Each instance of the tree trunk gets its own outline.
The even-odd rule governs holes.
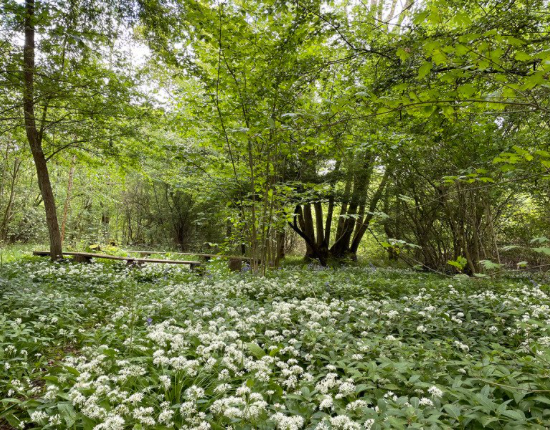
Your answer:
[[[345,216],[347,215],[347,211],[349,196],[351,190],[352,178],[348,178],[346,181],[342,202],[338,219],[336,235],[335,236],[335,240],[338,240],[342,235],[344,229],[345,221]]]
[[[297,206],[297,216],[300,227],[304,235],[308,237],[308,240],[306,240],[306,250],[305,259],[307,260],[315,257],[315,241],[311,213],[311,209],[308,204],[305,204],[303,208],[301,206]],[[309,213],[309,219],[307,218]]]
[[[361,218],[359,219],[359,223],[351,245],[350,250],[353,254],[356,254],[360,243],[371,222],[373,215],[378,203],[381,198],[386,186],[390,171],[387,166],[382,179],[375,193],[370,202],[369,206],[369,210],[366,216],[361,220]]]
[[[50,255],[52,260],[56,260],[62,257],[62,244],[61,235],[58,222],[54,195],[52,189],[46,160],[41,143],[42,137],[43,123],[40,132],[37,128],[35,117],[34,85],[35,55],[34,0],[26,0],[25,32],[24,53],[24,82],[23,103],[26,133],[36,168],[38,182],[44,204],[50,244]]]
[[[288,222],[288,224],[299,236],[303,238],[306,243],[307,251],[305,258],[318,258],[321,265],[326,267],[327,263],[327,257],[326,253],[322,252],[317,245],[313,233],[313,221],[311,215],[311,207],[306,203],[304,211],[300,205],[296,206],[293,218],[293,222]],[[304,219],[303,213],[308,206],[309,208],[309,220],[310,226],[307,226],[307,223]],[[299,222],[300,227],[297,226]],[[308,230],[310,234],[307,233]]]
[[[61,231],[61,240],[63,244],[65,236],[65,231],[68,214],[70,204],[73,181],[74,172],[75,168],[76,156],[73,157],[69,173],[66,199],[64,204]]]
[[[276,233],[276,266],[278,266],[281,260],[285,259],[285,244],[286,234],[284,230]]]
[[[22,162],[19,158],[15,158],[13,173],[10,188],[10,193],[8,203],[6,207],[4,215],[0,229],[0,242],[6,242],[8,235],[8,228],[9,222],[12,216],[12,211],[15,194],[15,185],[17,178],[18,173]]]

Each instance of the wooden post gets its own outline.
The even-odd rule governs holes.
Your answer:
[[[77,255],[73,256],[74,261],[81,263],[91,263],[91,257],[90,257],[83,255]]]
[[[241,271],[243,263],[243,261],[242,259],[234,258],[230,258],[228,262],[228,266],[231,271]]]

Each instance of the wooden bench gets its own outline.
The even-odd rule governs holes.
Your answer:
[[[147,263],[178,264],[189,265],[191,270],[193,270],[200,266],[203,263],[196,261],[170,260],[141,258],[127,257],[81,252],[64,252],[63,255],[72,256],[75,261],[86,263],[90,262],[92,258],[97,258],[115,260],[126,261],[128,265],[139,265]],[[33,255],[38,256],[50,256],[50,251],[33,251]]]
[[[207,259],[214,258],[221,258],[236,259],[246,261],[252,260],[252,257],[240,256],[228,255],[218,254],[196,253],[173,252],[155,251],[128,250],[124,252],[139,254],[146,257],[155,254],[171,254],[180,255],[195,256]]]
[[[148,257],[153,254],[173,254],[180,255],[195,256],[199,257],[200,261],[208,261],[212,258],[223,258],[228,259],[228,266],[231,271],[239,271],[243,268],[243,263],[246,262],[250,263],[253,259],[251,257],[228,255],[213,254],[201,253],[194,253],[172,252],[152,251],[130,250],[129,249],[128,253],[133,253],[141,255],[141,256]]]

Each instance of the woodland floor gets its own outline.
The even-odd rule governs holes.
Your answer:
[[[322,270],[312,267],[287,267],[260,278],[248,272],[229,273],[222,263],[210,263],[204,276],[191,273],[184,267],[152,265],[130,270],[122,264],[53,264],[41,259],[23,259],[1,264],[0,278],[0,418],[15,428],[44,428],[123,429],[128,428],[247,429],[482,428],[544,428],[550,425],[550,300],[548,287],[526,279],[459,280],[401,270],[356,268]]]

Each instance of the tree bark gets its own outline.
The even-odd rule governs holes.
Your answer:
[[[285,259],[285,244],[286,234],[284,230],[282,231],[278,231],[276,234],[276,266],[278,266],[281,260]]]
[[[324,224],[322,204],[321,202],[315,202],[314,205],[315,214],[316,222],[316,236],[317,246],[321,247],[324,246],[324,241],[325,237],[324,232]]]
[[[24,63],[24,80],[23,103],[26,133],[36,168],[38,182],[44,204],[50,244],[50,255],[52,260],[56,260],[62,257],[62,244],[61,235],[58,222],[54,195],[51,184],[46,160],[42,146],[42,129],[39,131],[36,124],[35,115],[34,86],[35,62],[35,38],[34,15],[35,5],[34,0],[26,0],[25,32],[24,53],[23,57]]]
[[[293,218],[293,222],[288,222],[288,224],[299,236],[303,238],[306,243],[307,251],[306,255],[306,259],[310,258],[318,258],[321,265],[326,267],[327,263],[327,255],[320,251],[315,241],[314,235],[307,234],[307,232],[310,228],[306,228],[306,223],[303,216],[303,211],[301,206],[297,204],[294,214]],[[311,207],[309,211],[310,219],[311,217]],[[311,219],[311,221],[311,231],[313,228]],[[304,206],[309,207],[309,203]],[[300,228],[298,225],[299,222]]]
[[[315,258],[316,251],[315,250],[315,235],[314,231],[312,213],[311,209],[310,204],[304,204],[302,209],[300,206],[300,213],[299,217],[300,225],[304,233],[309,239],[309,241],[306,241],[306,251],[305,260]]]
[[[14,199],[15,195],[15,185],[19,171],[22,162],[19,158],[15,158],[14,167],[13,171],[12,178],[10,185],[10,193],[8,203],[6,207],[4,215],[0,229],[0,242],[6,242],[8,235],[8,228],[9,222],[12,216],[12,212]]]
[[[66,199],[64,204],[61,231],[61,239],[62,243],[64,242],[66,225],[70,203],[73,183],[73,179],[74,173],[75,168],[76,156],[73,157],[69,173]]]
[[[369,206],[369,210],[367,214],[359,223],[351,245],[350,250],[353,254],[356,254],[360,243],[371,222],[373,215],[378,203],[382,196],[387,183],[390,171],[387,166],[382,179],[375,193],[370,202]]]

